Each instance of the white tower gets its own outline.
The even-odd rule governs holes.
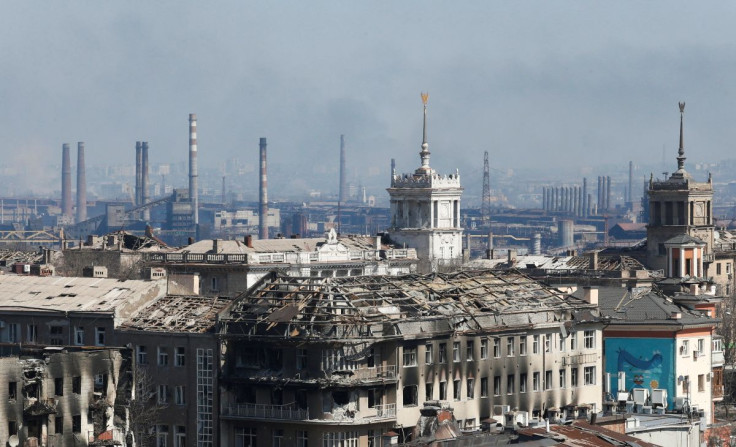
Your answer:
[[[387,189],[390,196],[391,211],[390,238],[396,244],[416,249],[420,262],[420,269],[427,271],[436,271],[438,267],[458,265],[462,262],[462,229],[460,223],[460,200],[463,189],[460,185],[460,177],[458,172],[445,176],[439,175],[429,165],[430,154],[427,141],[427,106],[428,94],[422,93],[422,99],[424,107],[423,138],[420,154],[421,166],[412,174],[397,175],[394,169],[392,173],[391,187]]]

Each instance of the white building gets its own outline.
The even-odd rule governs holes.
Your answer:
[[[460,200],[463,189],[460,185],[459,173],[442,176],[429,166],[430,155],[426,135],[426,108],[427,95],[423,93],[424,113],[423,140],[420,153],[421,165],[414,173],[398,175],[392,170],[391,188],[386,189],[389,193],[391,218],[389,233],[392,241],[398,245],[404,244],[417,250],[421,270],[436,271],[439,266],[458,265],[462,259],[462,230],[460,222]]]

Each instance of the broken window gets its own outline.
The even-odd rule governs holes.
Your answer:
[[[560,389],[562,389],[566,388],[566,373],[565,369],[560,369],[559,372],[559,385]]]
[[[496,338],[494,338],[493,343],[493,354],[494,358],[499,358],[501,355],[501,348],[500,339]]]
[[[429,382],[425,384],[425,400],[430,401],[428,400],[433,400],[433,383]]]
[[[63,377],[59,377],[61,378],[55,378],[54,381],[54,394],[57,396],[63,396]]]
[[[408,367],[417,366],[417,347],[404,347],[403,354],[403,366]]]
[[[545,381],[544,386],[546,390],[552,389],[553,385],[552,372],[552,370],[547,370],[545,373]]]
[[[62,415],[57,413],[54,417],[54,433],[57,434],[63,434],[63,417]]]
[[[94,377],[94,391],[102,393],[103,396],[106,395],[107,387],[107,374],[96,374]]]
[[[520,375],[519,388],[519,392],[522,393],[526,393],[527,389],[526,390],[527,384],[527,374],[525,373],[521,373]]]
[[[9,399],[14,401],[17,397],[17,382],[8,382],[8,391]]]
[[[409,386],[404,386],[403,391],[403,406],[414,406],[418,405],[417,386],[415,385],[407,385]]]
[[[507,337],[507,356],[511,357],[514,356],[515,347],[514,338],[515,337]]]
[[[501,377],[499,376],[494,376],[494,396],[499,396],[501,393]]]
[[[454,400],[458,401],[461,400],[461,381],[459,380],[454,380],[453,383],[453,396]]]
[[[175,366],[180,367],[186,366],[185,365],[185,348],[183,347],[176,347],[175,350]]]
[[[521,356],[526,356],[527,354],[527,336],[520,336],[519,339],[519,352]]]
[[[74,328],[74,344],[77,345],[84,345],[85,341],[84,340],[84,327],[80,326]]]
[[[63,326],[50,326],[50,344],[58,346],[64,345],[63,330]]]
[[[474,399],[474,379],[470,378],[469,377],[466,381],[466,389],[467,399],[470,400]]]
[[[577,387],[578,385],[578,368],[576,367],[572,367],[571,370],[571,387]]]
[[[472,361],[474,356],[473,357],[474,349],[474,342],[472,341],[467,341],[466,346],[466,361]]]
[[[376,354],[374,348],[370,348],[368,351],[367,357],[366,359],[367,367],[372,368],[374,368],[376,363]]]
[[[156,425],[156,447],[166,447],[168,444],[168,425]]]
[[[481,397],[488,397],[488,378],[483,376],[480,380],[480,392]]]
[[[18,425],[17,427],[17,422],[13,420],[9,420],[8,423],[8,435],[10,436],[17,435],[17,431]]]
[[[138,364],[143,365],[144,365],[148,364],[147,353],[147,349],[145,345],[138,345],[136,348],[137,356],[137,360]]]
[[[95,342],[97,346],[105,346],[106,341],[105,336],[105,328],[103,327],[97,327],[95,331]]]
[[[168,350],[164,347],[158,347],[158,366],[168,366]]]
[[[488,357],[488,353],[489,345],[488,340],[487,338],[483,338],[482,340],[481,338],[481,351],[480,356],[481,354],[481,359],[487,359]]]
[[[72,390],[74,394],[81,394],[81,376],[74,376],[72,379],[72,386],[73,390]]]
[[[160,384],[159,386],[158,384],[157,395],[157,400],[158,404],[167,404],[168,402],[168,386],[165,384]]]
[[[295,402],[298,408],[303,409],[307,409],[307,391],[303,389],[300,389],[295,391]]]
[[[439,399],[442,400],[446,400],[447,398],[447,383],[446,381],[442,381],[440,382],[439,391]]]
[[[440,343],[439,346],[439,363],[442,364],[446,363],[446,344],[444,343]]]
[[[460,342],[454,342],[453,345],[453,362],[460,362]]]
[[[82,427],[81,420],[81,415],[73,415],[72,418],[72,431],[75,433],[81,433],[81,425]]]
[[[571,351],[576,350],[577,348],[577,331],[571,331],[569,336],[570,340],[570,345]]]
[[[305,349],[297,348],[296,351],[296,370],[299,371],[306,369],[307,365],[307,352]]]
[[[20,328],[18,323],[12,323],[8,324],[8,342],[12,342],[11,343],[20,341]]]
[[[426,343],[425,346],[425,364],[431,365],[433,362],[433,345],[430,343]]]
[[[509,374],[508,376],[507,374],[507,394],[511,395],[515,393],[515,377],[513,374]]]
[[[186,403],[186,390],[185,386],[179,385],[175,387],[175,404],[178,405],[185,405]]]
[[[35,343],[37,342],[38,334],[38,329],[37,325],[33,324],[29,324],[28,326],[27,324],[27,342],[30,343]]]
[[[271,404],[274,405],[283,405],[283,390],[280,388],[272,388],[271,391]]]

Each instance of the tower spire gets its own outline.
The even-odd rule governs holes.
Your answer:
[[[683,119],[685,104],[685,102],[680,102],[678,103],[681,115],[680,126],[679,147],[677,160],[678,162],[678,172],[684,172],[684,163],[686,159],[684,151],[683,126]]]
[[[417,169],[416,174],[427,174],[431,173],[431,169],[429,163],[430,153],[428,149],[427,134],[427,105],[429,94],[422,92],[421,96],[423,104],[423,141],[422,141],[420,154],[421,160],[421,167]]]

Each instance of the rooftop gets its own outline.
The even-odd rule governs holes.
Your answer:
[[[394,276],[371,276],[328,278],[296,278],[273,273],[263,278],[221,315],[221,320],[232,328],[241,327],[234,332],[278,336],[283,336],[286,329],[289,337],[348,338],[382,337],[435,332],[446,332],[467,330],[502,331],[512,327],[524,327],[547,324],[559,326],[563,320],[597,321],[597,311],[595,306],[551,288],[516,271],[491,271],[485,270],[445,274]]]
[[[674,325],[678,326],[707,325],[713,325],[718,321],[708,317],[704,312],[690,310],[674,302],[671,298],[667,297],[657,290],[650,287],[645,287],[629,289],[617,287],[602,287],[598,289],[599,304],[601,315],[605,317],[611,317],[611,325]],[[573,295],[579,297],[583,297],[584,291],[580,288]]]
[[[120,328],[124,330],[144,330],[150,332],[203,333],[211,331],[215,325],[217,313],[224,309],[230,303],[230,299],[193,296],[165,296],[148,305],[121,324]]]
[[[28,310],[39,310],[63,312],[99,312],[110,313],[120,317],[131,315],[136,309],[150,300],[164,295],[166,290],[166,281],[122,280],[102,278],[20,276],[9,274],[0,276],[0,309],[21,311]]]

